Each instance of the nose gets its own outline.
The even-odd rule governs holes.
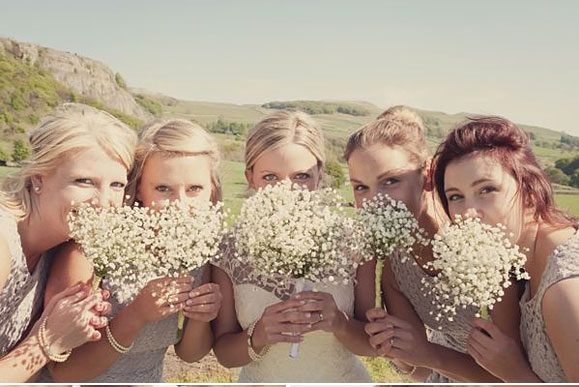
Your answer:
[[[102,188],[102,189],[96,191],[95,197],[94,197],[92,202],[96,205],[103,208],[109,208],[114,205],[113,195],[110,189],[106,188]]]
[[[185,188],[182,187],[175,191],[175,196],[171,199],[176,200],[177,200],[181,202],[187,202],[188,198]]]
[[[479,208],[472,206],[468,206],[464,212],[463,210],[462,216],[465,218],[478,218],[482,220],[483,220],[483,215]]]

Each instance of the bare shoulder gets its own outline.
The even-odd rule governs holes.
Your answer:
[[[81,250],[80,246],[73,242],[69,241],[62,244],[55,249],[50,273],[46,289],[45,298],[46,303],[56,294],[71,286],[80,282],[87,283],[92,282],[93,272],[92,266]]]

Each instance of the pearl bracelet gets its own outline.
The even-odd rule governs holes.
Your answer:
[[[417,368],[416,366],[412,366],[412,368],[408,371],[404,371],[395,364],[396,363],[390,362],[398,373],[404,375],[408,377],[410,377],[416,372]]]
[[[130,346],[126,347],[121,345],[114,337],[110,329],[110,327],[107,323],[105,330],[108,342],[115,351],[121,354],[124,354],[130,351],[133,347],[134,345],[134,341]]]
[[[269,351],[271,346],[267,345],[266,345],[259,354],[254,350],[252,343],[252,338],[256,324],[257,324],[258,320],[256,320],[250,324],[247,330],[247,336],[248,354],[250,358],[252,361],[256,361],[264,357]]]
[[[63,362],[67,360],[71,354],[71,350],[66,351],[60,354],[54,354],[50,349],[46,335],[46,330],[47,318],[44,318],[39,327],[37,336],[41,349],[48,359],[54,362],[59,362],[59,363]]]

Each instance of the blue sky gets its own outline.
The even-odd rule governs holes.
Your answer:
[[[402,104],[450,113],[462,112],[501,114],[518,122],[543,126],[579,135],[579,125],[574,113],[579,106],[579,1],[386,1],[258,0],[228,1],[211,0],[199,1],[172,0],[158,1],[19,1],[0,1],[0,35],[76,53],[100,60],[122,74],[130,86],[148,89],[183,99],[243,103],[262,103],[274,100],[299,99],[350,99],[371,101],[379,106]]]

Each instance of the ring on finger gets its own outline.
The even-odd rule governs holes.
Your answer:
[[[322,312],[319,312],[319,321],[323,321],[324,320],[324,316]]]

